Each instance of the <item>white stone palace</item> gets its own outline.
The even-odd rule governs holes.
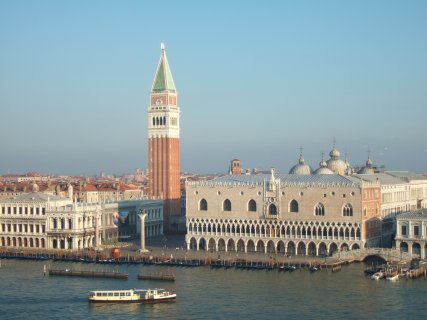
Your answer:
[[[331,253],[339,249],[352,249],[361,248],[367,245],[380,245],[381,227],[378,217],[380,200],[379,185],[340,175],[276,175],[273,171],[271,175],[235,176],[228,176],[204,182],[187,182],[187,234],[186,239],[188,249],[227,251],[284,253],[293,254],[310,254],[315,255]]]
[[[72,186],[69,187],[69,198],[62,197],[38,192],[37,185],[34,185],[31,193],[21,194],[15,197],[6,199],[0,199],[0,247],[15,248],[53,249],[76,250],[90,248],[97,248],[106,243],[117,241],[118,229],[116,224],[121,218],[120,213],[125,212],[127,216],[127,223],[140,230],[140,223],[136,215],[142,212],[147,214],[145,221],[145,236],[150,237],[163,235],[163,202],[159,200],[129,200],[112,202],[86,203],[78,203],[72,200],[73,195]]]
[[[401,250],[403,252],[408,252],[411,254],[416,254],[420,255],[421,259],[427,258],[427,209],[422,209],[414,211],[401,214],[397,216],[396,248]]]
[[[389,247],[395,234],[394,215],[418,208],[427,207],[427,177],[410,172],[379,172],[374,170],[370,157],[363,168],[356,174],[347,161],[340,160],[340,154],[334,145],[328,161],[322,160],[318,169],[314,171],[306,163],[301,153],[297,164],[291,168],[289,174],[276,174],[273,169],[271,174],[241,174],[240,161],[236,159],[232,161],[229,175],[202,182],[186,182],[186,220],[187,232],[186,239],[187,249],[244,252],[254,252],[314,255],[332,254],[335,250],[344,250],[382,246],[385,235]]]

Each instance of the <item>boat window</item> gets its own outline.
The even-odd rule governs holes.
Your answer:
[[[113,296],[115,295],[111,292],[107,294],[109,295],[107,296]]]
[[[121,291],[120,296],[125,296],[125,294],[126,293],[122,292]]]
[[[128,292],[127,291],[126,296],[131,296],[130,292]]]
[[[108,296],[108,294],[106,293],[102,293],[102,296]]]
[[[120,293],[116,292],[115,291],[114,296],[119,296],[119,294]]]

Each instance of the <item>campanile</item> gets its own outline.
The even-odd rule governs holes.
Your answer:
[[[150,103],[148,109],[148,162],[149,184],[149,196],[153,198],[165,200],[164,209],[164,222],[165,231],[171,231],[170,224],[170,216],[181,214],[180,213],[180,110],[177,104],[177,93],[167,58],[164,44],[162,42],[161,47],[161,54],[152,86],[150,97]]]

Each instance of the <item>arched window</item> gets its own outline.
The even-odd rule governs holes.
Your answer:
[[[229,199],[225,199],[227,200],[224,200],[223,205],[223,211],[231,211],[231,203]]]
[[[155,118],[153,116],[152,121],[152,125],[155,126]]]
[[[248,204],[248,211],[252,212],[256,212],[257,210],[257,205],[255,201],[256,200],[251,199]]]
[[[315,215],[318,216],[323,216],[325,215],[325,211],[324,206],[322,203],[318,203],[315,207]]]
[[[277,209],[276,205],[272,204],[271,203],[268,209],[269,215],[277,215]]]
[[[159,119],[160,118],[156,117],[156,125],[159,125]]]
[[[163,119],[163,125],[167,126],[166,125],[166,116],[164,116]]]
[[[205,199],[201,199],[199,205],[199,211],[207,211],[208,207],[207,201]]]
[[[352,208],[351,204],[347,203],[343,208],[343,216],[353,216],[353,206]]]
[[[290,203],[289,210],[291,212],[299,212],[299,205],[297,201],[296,200],[292,200]]]

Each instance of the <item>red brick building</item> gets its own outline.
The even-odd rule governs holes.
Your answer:
[[[171,216],[180,214],[180,142],[179,138],[180,132],[180,110],[177,104],[177,93],[167,58],[164,45],[162,43],[160,60],[155,75],[150,95],[150,104],[148,108],[148,154],[149,196],[154,199],[164,199],[164,231],[171,231],[170,221]]]

